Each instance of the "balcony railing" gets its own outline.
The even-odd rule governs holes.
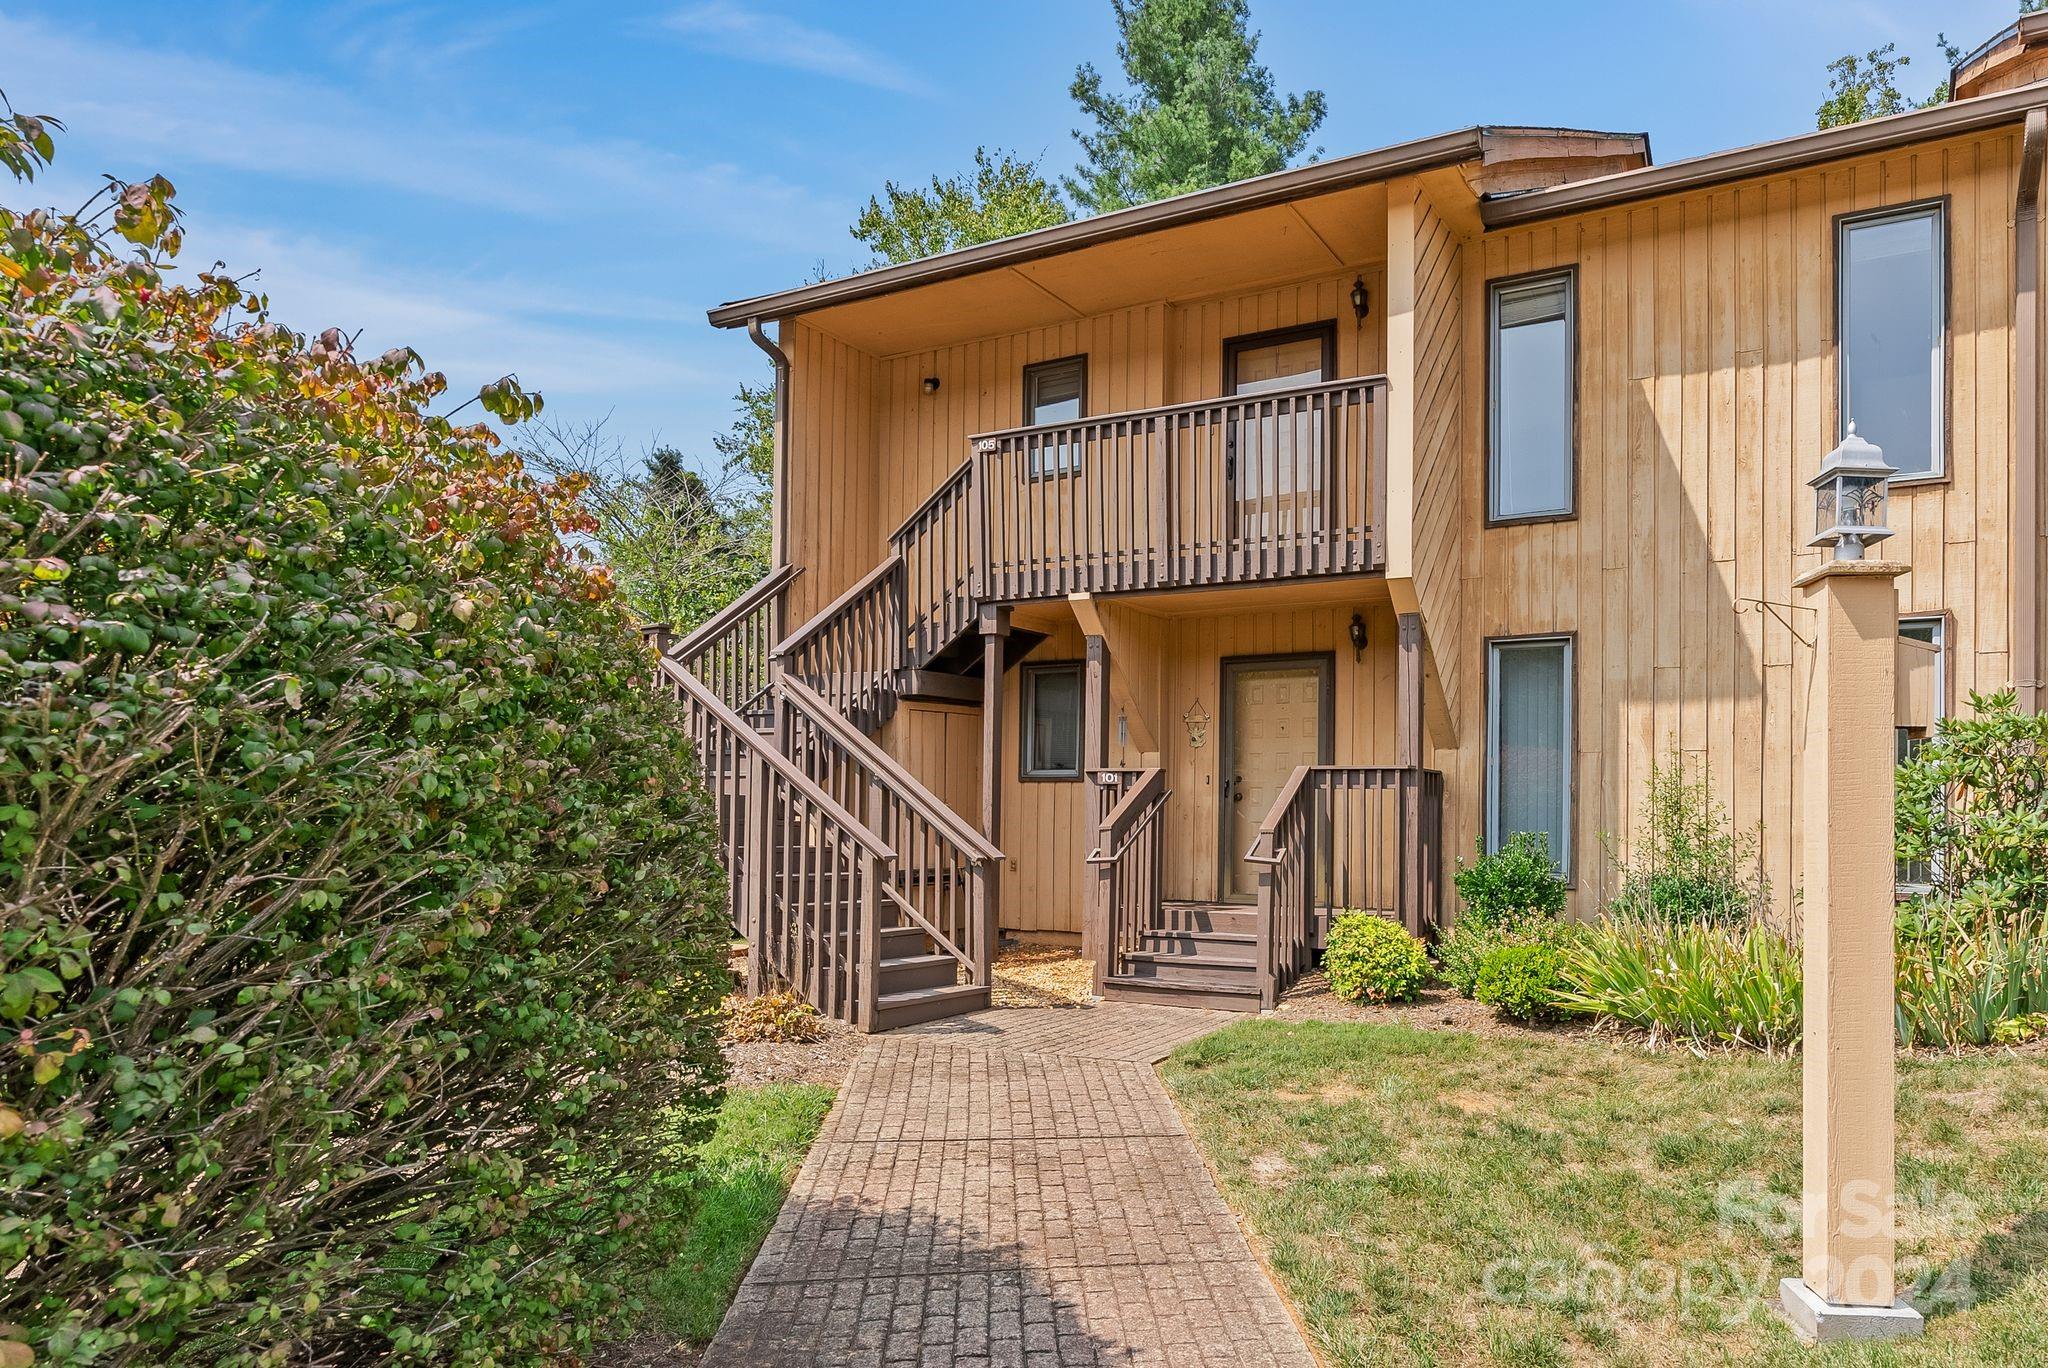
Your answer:
[[[1009,601],[1095,592],[1262,581],[1374,571],[1384,566],[1386,380],[1376,376],[983,434],[972,441],[981,599]]]

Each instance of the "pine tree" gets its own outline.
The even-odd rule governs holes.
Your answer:
[[[1087,158],[1063,184],[1079,207],[1100,213],[1282,169],[1302,153],[1327,113],[1323,91],[1279,97],[1270,70],[1256,62],[1259,35],[1249,30],[1247,0],[1113,0],[1119,33],[1118,56],[1131,93],[1110,94],[1093,64],[1082,64],[1069,91],[1094,125],[1094,132],[1074,132]]]

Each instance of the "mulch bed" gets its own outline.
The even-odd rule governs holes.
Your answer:
[[[1083,959],[1071,949],[1054,946],[1025,944],[999,952],[993,970],[992,1006],[1003,1007],[1048,1007],[1059,1008],[1085,1006],[1093,1001],[1093,962]]]
[[[1403,1025],[1417,1029],[1458,1031],[1491,1036],[1550,1037],[1561,1035],[1613,1034],[1612,1024],[1602,1029],[1583,1021],[1530,1025],[1499,1018],[1490,1006],[1461,997],[1452,989],[1438,984],[1425,988],[1416,1002],[1384,1005],[1350,1002],[1332,993],[1325,973],[1319,968],[1303,975],[1279,1000],[1274,1014],[1284,1020],[1313,1020]]]

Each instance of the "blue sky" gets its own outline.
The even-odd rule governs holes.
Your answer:
[[[730,395],[764,368],[745,335],[709,329],[706,306],[852,268],[865,256],[845,228],[883,179],[916,180],[968,166],[977,143],[1012,147],[1065,171],[1075,156],[1067,86],[1080,60],[1115,70],[1109,0],[1044,0],[1031,4],[819,4],[796,0],[677,0],[668,4],[213,3],[201,6],[72,1],[0,8],[0,85],[18,108],[66,120],[58,163],[33,198],[71,206],[101,173],[169,175],[188,214],[187,266],[259,270],[277,316],[295,328],[360,330],[370,351],[412,344],[463,393],[510,370],[546,393],[549,417],[575,425],[597,421],[634,453],[660,439],[699,455],[730,418]],[[1969,48],[2014,17],[2014,0],[1659,0],[1578,5],[1252,2],[1265,60],[1284,90],[1324,89],[1331,113],[1317,140],[1331,156],[1484,121],[1648,131],[1660,162],[1809,129],[1833,57],[1895,40],[1916,62],[1905,83],[1916,94],[1940,79],[1935,28]]]

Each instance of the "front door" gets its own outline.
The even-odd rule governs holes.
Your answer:
[[[1237,549],[1252,553],[1275,549],[1320,531],[1325,429],[1322,412],[1297,401],[1279,400],[1250,409],[1230,426],[1225,475],[1236,514],[1232,536]],[[1331,379],[1335,334],[1328,324],[1233,339],[1226,344],[1226,383],[1233,398],[1297,389]]]
[[[1276,660],[1228,661],[1224,664],[1223,690],[1225,739],[1220,757],[1227,769],[1221,778],[1221,884],[1225,901],[1255,901],[1260,867],[1243,858],[1297,766],[1329,763],[1330,662],[1327,657],[1302,657]]]

